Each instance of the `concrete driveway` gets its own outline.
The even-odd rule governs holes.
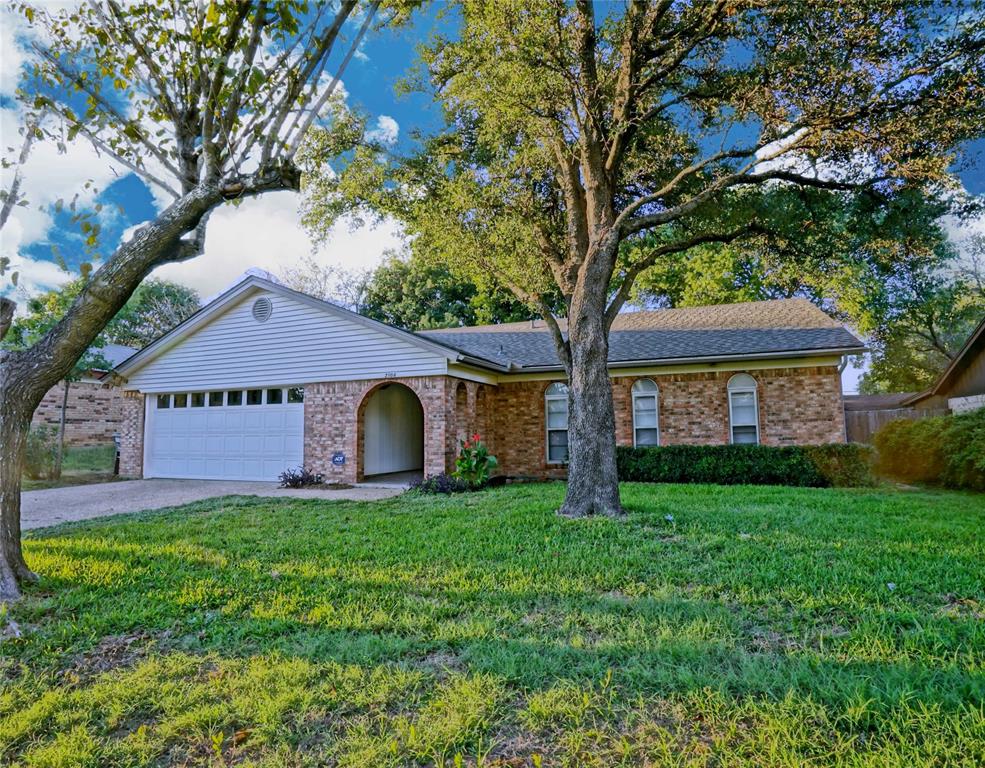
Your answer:
[[[45,527],[67,522],[180,505],[205,499],[229,495],[251,495],[274,497],[316,498],[334,500],[379,500],[397,495],[405,489],[399,485],[359,485],[350,489],[336,490],[282,489],[274,482],[249,482],[161,479],[133,480],[22,492],[22,529],[27,530]]]

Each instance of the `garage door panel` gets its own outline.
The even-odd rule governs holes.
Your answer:
[[[148,447],[145,476],[217,479],[276,480],[283,469],[300,465],[303,459],[303,405],[298,403],[267,405],[216,406],[157,409],[152,401],[148,415],[146,443]]]

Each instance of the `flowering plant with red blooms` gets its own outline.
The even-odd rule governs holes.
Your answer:
[[[490,454],[479,433],[475,433],[460,443],[460,451],[456,463],[455,476],[466,481],[472,488],[480,488],[488,483],[490,472],[498,466],[497,458]]]

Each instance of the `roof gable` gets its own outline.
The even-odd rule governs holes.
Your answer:
[[[252,296],[265,292],[302,304],[327,315],[363,327],[450,360],[457,360],[460,354],[437,343],[366,317],[300,292],[255,276],[250,276],[220,295],[182,323],[118,365],[114,372],[124,376],[129,376],[219,319],[226,313]]]
[[[448,362],[462,359],[462,354],[436,343],[393,328],[259,278],[251,277],[231,289],[183,324],[117,368],[117,373],[127,378],[127,387],[150,392],[171,390],[284,385],[378,377],[445,374]],[[254,312],[256,299],[263,297],[270,299],[269,316],[258,319]]]

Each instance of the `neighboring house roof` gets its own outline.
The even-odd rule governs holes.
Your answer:
[[[890,410],[904,407],[903,403],[916,393],[885,393],[887,394],[863,395],[843,395],[844,407],[846,411]]]
[[[953,360],[934,385],[925,391],[911,395],[905,402],[906,405],[914,404],[929,397],[944,396],[957,380],[971,365],[979,355],[985,354],[985,317],[972,332]]]
[[[94,367],[88,372],[96,378],[101,378],[138,351],[134,348],[116,344],[106,344],[101,347],[90,347],[86,354],[99,355],[109,364],[109,368],[101,367]]]
[[[136,353],[138,350],[134,348],[117,344],[107,344],[100,348],[93,350],[101,355],[114,368]]]
[[[806,299],[785,299],[736,304],[622,313],[614,320],[610,335],[609,364],[616,365],[650,362],[674,362],[717,359],[786,356],[825,352],[850,355],[864,351],[864,345],[841,325]],[[551,337],[543,321],[422,331],[418,334],[469,354],[524,370],[558,368],[559,364]],[[562,319],[559,324],[565,333],[567,323]]]
[[[864,351],[864,345],[842,326],[804,298],[716,306],[621,313],[615,320],[610,337],[609,365],[802,356],[812,354],[852,354]],[[561,369],[550,335],[543,321],[447,329],[412,333],[378,322],[252,274],[215,299],[174,329],[117,366],[115,371],[125,377],[165,352],[237,301],[245,292],[260,289],[286,295],[328,312],[376,329],[457,362],[499,372]]]

